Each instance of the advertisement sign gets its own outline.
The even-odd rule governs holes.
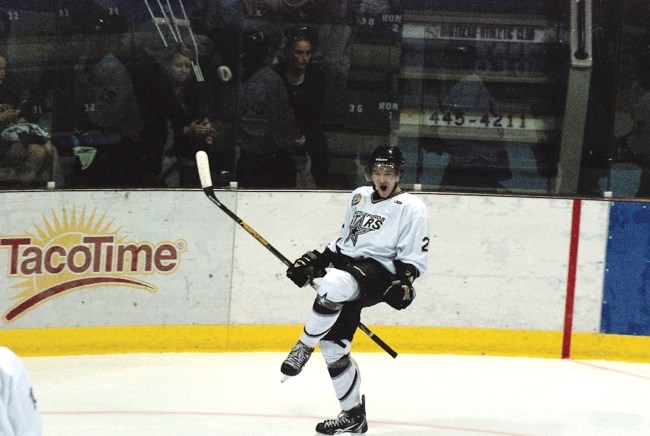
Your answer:
[[[34,327],[213,324],[225,323],[229,306],[232,266],[230,261],[233,244],[234,223],[214,212],[200,192],[186,191],[147,192],[85,191],[84,192],[6,193],[2,195],[11,210],[0,225],[0,327]],[[227,193],[223,198],[226,203],[230,197]]]

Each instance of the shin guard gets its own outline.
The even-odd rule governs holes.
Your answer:
[[[349,354],[349,341],[336,342],[330,341],[321,341],[321,351],[327,363],[327,368],[331,378],[335,393],[341,405],[341,410],[348,410],[358,405],[361,400],[361,395],[360,391],[361,381],[360,372],[357,363]],[[341,352],[346,352],[342,356]]]

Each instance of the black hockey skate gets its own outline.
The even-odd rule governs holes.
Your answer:
[[[300,373],[312,354],[313,349],[298,341],[296,345],[292,349],[287,357],[281,365],[281,371],[283,375],[282,382],[286,381],[290,377],[298,375]]]
[[[347,411],[342,411],[336,419],[331,419],[317,424],[316,431],[318,435],[335,435],[345,433],[363,434],[367,432],[368,428],[365,411],[365,396],[362,395],[361,404]]]

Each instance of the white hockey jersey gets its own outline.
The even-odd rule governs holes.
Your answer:
[[[373,201],[373,186],[363,186],[353,191],[347,209],[344,224],[336,240],[328,244],[328,248],[334,252],[339,251],[343,254],[355,258],[367,257],[377,260],[388,270],[395,274],[394,261],[398,260],[415,266],[421,275],[427,270],[428,245],[430,240],[426,207],[422,201],[414,195],[404,192],[387,199]]]
[[[0,436],[40,436],[42,432],[42,421],[33,395],[30,381],[23,363],[12,351],[5,347],[0,347]]]

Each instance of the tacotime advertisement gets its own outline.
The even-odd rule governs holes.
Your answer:
[[[199,207],[182,207],[194,193],[158,192],[81,192],[65,195],[66,202],[55,201],[64,193],[2,193],[2,199],[11,196],[38,196],[39,211],[31,211],[34,205],[27,201],[3,201],[2,209],[6,218],[0,226],[0,258],[1,326],[42,327],[104,325],[150,325],[220,323],[227,307],[229,280],[217,280],[229,277],[230,266],[228,256],[221,260],[212,257],[232,245],[232,233],[220,240],[214,226],[216,214]],[[69,196],[78,197],[69,203]],[[232,228],[224,225],[225,233]],[[202,194],[196,200],[205,201]]]

